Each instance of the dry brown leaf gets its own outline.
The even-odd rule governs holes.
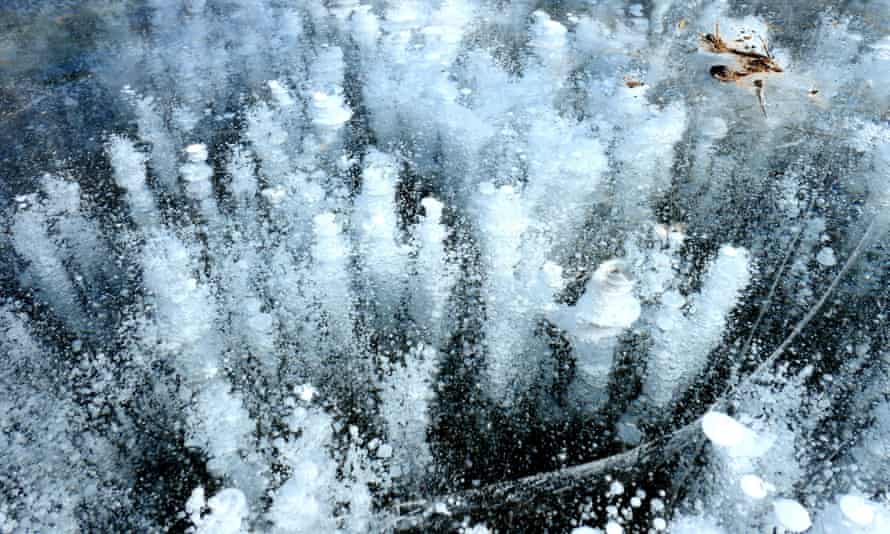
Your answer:
[[[761,38],[764,53],[759,52],[750,47],[746,49],[737,49],[727,44],[719,34],[719,22],[715,27],[715,31],[701,36],[702,47],[707,51],[717,54],[726,54],[731,56],[735,59],[736,65],[732,67],[725,65],[718,65],[711,68],[711,75],[718,80],[726,82],[735,81],[754,74],[762,74],[783,72],[783,70],[771,55],[766,41]]]

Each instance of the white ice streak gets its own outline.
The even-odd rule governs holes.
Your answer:
[[[184,188],[187,196],[197,202],[202,215],[206,220],[207,225],[213,228],[220,224],[220,215],[215,201],[212,180],[213,170],[207,162],[208,152],[206,145],[201,143],[195,143],[185,147],[186,161],[180,168],[180,174],[184,183]]]
[[[510,403],[526,368],[520,356],[523,351],[524,333],[531,328],[529,304],[523,293],[523,281],[519,278],[521,254],[521,238],[529,223],[521,194],[508,184],[497,188],[489,182],[479,188],[478,204],[482,257],[488,277],[482,282],[487,316],[484,330],[488,381],[494,398],[501,402]]]
[[[413,315],[419,326],[429,337],[430,342],[438,344],[444,334],[443,322],[446,316],[449,295],[457,279],[456,267],[446,248],[447,229],[442,220],[444,205],[433,197],[427,197],[420,201],[425,213],[421,220],[413,229],[413,243],[415,250],[413,288],[411,292]]]
[[[157,224],[157,210],[154,198],[146,182],[145,156],[137,150],[133,142],[123,137],[113,136],[110,141],[109,148],[114,179],[118,185],[125,190],[130,215],[141,228],[148,228]]]
[[[661,300],[661,305],[654,318],[656,327],[653,331],[654,346],[647,369],[643,392],[653,404],[660,407],[667,406],[675,396],[689,385],[691,379],[706,366],[710,352],[718,346],[731,312],[751,278],[748,252],[744,249],[723,245],[706,273],[699,293],[690,297],[691,311],[684,313],[686,298],[674,291],[666,293]]]
[[[385,447],[389,450],[384,453],[378,452],[378,456],[389,458],[390,472],[393,477],[402,477],[406,481],[421,479],[432,462],[432,457],[427,436],[430,419],[430,406],[433,399],[433,391],[431,387],[437,367],[439,355],[432,347],[419,345],[404,354],[404,362],[392,362],[388,367],[382,384],[381,397],[382,402],[381,411],[387,423],[387,435],[391,444],[380,445],[380,450]]]
[[[398,225],[397,201],[398,161],[390,155],[374,150],[365,155],[361,191],[355,202],[353,217],[358,235],[358,253],[364,260],[363,268],[367,275],[368,289],[378,307],[378,315],[388,322],[394,321],[405,290],[407,265],[410,248],[403,242]]]
[[[370,500],[367,484],[373,481],[366,467],[367,456],[353,445],[347,450],[342,476],[338,476],[338,462],[331,458],[327,450],[332,446],[334,421],[327,413],[309,404],[301,404],[295,407],[287,421],[289,431],[285,437],[276,438],[272,444],[289,470],[290,476],[273,494],[273,501],[266,515],[273,524],[272,532],[294,534],[306,532],[351,532],[357,534],[368,530],[367,517],[369,512]]]
[[[345,349],[353,345],[352,320],[354,316],[354,301],[348,264],[350,252],[340,223],[334,213],[326,212],[313,217],[314,242],[312,249],[313,269],[312,294],[320,313],[319,320],[326,327],[324,333],[331,336],[330,346]]]
[[[48,234],[50,222],[42,206],[36,205],[19,211],[15,214],[11,227],[11,242],[16,253],[27,262],[24,284],[36,289],[40,297],[50,304],[60,319],[76,332],[87,333],[83,312],[79,303],[79,298],[71,276],[65,267],[58,246]]]

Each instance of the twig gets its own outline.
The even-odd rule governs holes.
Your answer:
[[[758,79],[753,82],[755,89],[756,94],[760,108],[765,118],[767,115],[765,103],[765,97],[764,93],[765,89],[763,80]]]

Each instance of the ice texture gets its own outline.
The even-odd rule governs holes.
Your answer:
[[[888,532],[890,523],[890,320],[890,122],[890,4],[886,1],[607,0],[550,2],[483,0],[145,0],[138,2],[13,0],[0,7],[0,408],[0,532],[538,532]]]

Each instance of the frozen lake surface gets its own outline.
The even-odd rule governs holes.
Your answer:
[[[889,532],[890,523],[890,2],[835,1],[402,0],[6,0],[0,7],[0,520],[0,532],[548,532],[595,533]]]

